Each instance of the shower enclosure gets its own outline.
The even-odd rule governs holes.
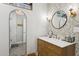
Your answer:
[[[9,15],[9,55],[12,56],[22,56],[26,54],[26,39],[27,37],[26,32],[27,34],[26,29],[27,29],[26,26],[26,19],[27,21],[25,13],[22,11],[18,9],[14,10],[12,10]]]

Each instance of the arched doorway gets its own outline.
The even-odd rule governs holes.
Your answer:
[[[18,56],[25,55],[26,51],[26,39],[27,37],[26,32],[27,34],[26,29],[27,29],[26,25],[27,21],[25,20],[27,20],[26,15],[24,12],[18,9],[14,9],[16,10],[12,10],[9,15],[9,55],[14,56]]]

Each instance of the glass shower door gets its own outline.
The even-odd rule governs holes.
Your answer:
[[[21,55],[25,55],[26,52],[26,17],[25,14],[18,10],[13,10],[10,15],[10,54],[11,56],[21,56]],[[16,12],[16,11],[18,11]],[[19,14],[19,13],[21,13]],[[18,12],[18,13],[17,13]]]

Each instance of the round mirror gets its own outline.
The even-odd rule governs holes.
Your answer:
[[[66,24],[67,20],[67,16],[65,12],[61,10],[60,11],[56,11],[53,15],[51,21],[52,26],[57,29],[60,29],[61,28]]]

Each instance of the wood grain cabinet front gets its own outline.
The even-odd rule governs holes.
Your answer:
[[[40,39],[38,39],[37,42],[37,47],[38,55],[41,56],[74,56],[75,54],[75,44],[73,44],[69,46],[62,48],[50,43]]]

